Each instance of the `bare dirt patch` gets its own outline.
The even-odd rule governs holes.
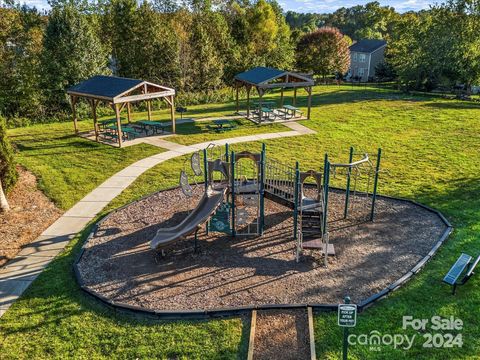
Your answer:
[[[427,253],[447,228],[437,215],[413,203],[378,197],[375,222],[364,221],[369,212],[367,199],[361,198],[351,202],[354,210],[349,220],[341,220],[343,212],[344,194],[333,190],[330,195],[330,242],[335,245],[336,256],[330,258],[328,267],[323,267],[323,259],[317,251],[306,252],[298,264],[295,260],[295,244],[292,237],[292,211],[269,200],[265,201],[266,229],[263,237],[234,239],[220,234],[200,235],[200,251],[194,254],[192,236],[175,244],[161,256],[149,248],[149,242],[160,227],[169,227],[182,220],[195,205],[203,191],[201,187],[195,189],[195,199],[187,202],[179,189],[161,192],[119,210],[100,225],[96,233],[88,242],[82,258],[78,265],[84,284],[93,291],[113,300],[154,310],[211,309],[270,304],[299,304],[340,303],[346,294],[356,303],[386,287],[408,271]]]
[[[255,335],[253,357],[254,360],[269,360],[273,359],[282,360],[299,360],[310,359],[310,353],[308,327],[308,320],[305,308],[293,310],[266,310],[257,312],[256,328]]]
[[[50,225],[61,216],[62,211],[55,206],[37,187],[37,180],[33,174],[19,167],[20,178],[18,182],[8,196],[8,199],[11,211],[5,214],[0,214],[0,266],[2,266],[19,252],[23,246],[30,243],[36,238]]]

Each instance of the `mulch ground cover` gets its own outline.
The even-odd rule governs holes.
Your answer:
[[[16,185],[8,195],[8,199],[11,210],[6,213],[0,213],[0,266],[4,265],[7,261],[13,258],[22,248],[22,246],[30,243],[36,238],[50,225],[61,216],[62,211],[55,206],[41,191],[37,189],[37,180],[35,176],[26,170],[19,168],[19,179]]]
[[[193,236],[177,242],[160,254],[150,249],[149,242],[159,228],[173,226],[183,219],[198,201],[203,191],[203,186],[195,187],[193,199],[187,201],[179,189],[160,192],[113,213],[98,229],[88,243],[79,264],[80,275],[88,288],[110,299],[154,310],[211,309],[270,304],[296,304],[339,303],[348,294],[355,303],[381,290],[402,276],[427,254],[446,229],[445,225],[437,215],[411,203],[378,197],[375,222],[368,222],[370,198],[356,197],[351,200],[351,214],[347,220],[343,220],[344,193],[331,190],[329,205],[330,242],[335,246],[336,256],[330,257],[326,268],[321,254],[315,251],[306,251],[297,264],[295,257],[295,245],[292,228],[292,211],[267,199],[265,203],[265,232],[263,236],[233,238],[217,233],[200,232],[198,253],[193,252]]]

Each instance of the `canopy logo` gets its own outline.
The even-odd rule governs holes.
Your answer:
[[[371,351],[381,351],[381,346],[389,346],[397,349],[408,350],[412,348],[417,339],[423,348],[444,348],[463,347],[463,341],[462,333],[451,333],[458,332],[463,329],[463,321],[452,316],[448,318],[443,318],[439,316],[434,316],[429,319],[416,319],[411,316],[404,316],[402,322],[402,330],[412,329],[420,333],[411,335],[407,334],[383,334],[376,330],[371,331],[369,334],[349,334],[348,340],[349,345],[354,345],[369,346]]]

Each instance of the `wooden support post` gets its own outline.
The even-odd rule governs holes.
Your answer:
[[[262,105],[263,93],[263,89],[257,87],[257,91],[259,95],[258,112],[259,110],[259,123],[263,122],[262,121]]]
[[[172,132],[174,133],[176,132],[176,128],[175,111],[174,100],[174,96],[170,96],[170,108],[171,116],[172,128]]]
[[[118,104],[114,104],[114,108],[116,117],[117,128],[118,144],[121,149],[122,146],[123,137],[121,125],[120,110]]]
[[[251,86],[247,86],[247,118],[251,117],[250,116],[250,96]]]
[[[92,108],[92,113],[94,125],[95,138],[98,143],[98,141],[99,135],[97,119],[97,110],[96,112],[98,101],[94,99],[92,99],[89,101]]]
[[[238,115],[239,111],[239,87],[237,83],[236,85],[236,112]]]
[[[293,103],[294,108],[296,106],[297,90],[297,88],[294,88],[294,92]]]
[[[75,134],[79,134],[78,133],[77,117],[76,108],[77,99],[75,96],[71,96],[71,102],[73,118],[74,128]]]
[[[148,116],[148,121],[151,121],[152,120],[151,107],[151,100],[147,100],[147,104]]]
[[[127,118],[129,125],[131,122],[131,104],[129,103],[127,103]]]
[[[307,119],[309,119],[310,121],[311,113],[311,109],[312,91],[312,87],[308,87],[307,91],[308,93],[308,98]]]
[[[281,88],[281,94],[280,103],[280,107],[283,108],[284,104],[284,88]]]

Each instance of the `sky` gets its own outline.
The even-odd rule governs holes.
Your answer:
[[[285,11],[291,10],[298,12],[307,12],[330,13],[341,7],[349,7],[357,5],[363,5],[374,0],[364,0],[366,1],[358,0],[277,0]],[[427,9],[429,4],[433,3],[433,0],[392,0],[390,1],[378,1],[383,5],[393,6],[397,11],[402,12],[413,10]],[[23,0],[22,3],[26,3],[28,5],[37,7],[37,9],[47,9],[48,7],[47,0]]]

